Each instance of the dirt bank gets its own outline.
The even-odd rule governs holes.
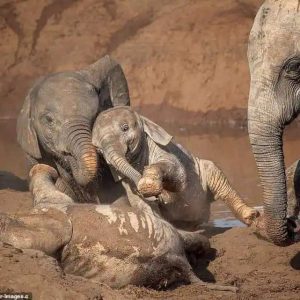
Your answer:
[[[299,245],[295,245],[285,248],[279,248],[257,238],[246,228],[223,229],[210,229],[206,233],[211,236],[212,250],[197,265],[196,270],[202,279],[208,281],[215,281],[238,286],[240,290],[237,295],[226,292],[211,292],[198,285],[181,286],[171,291],[155,291],[144,288],[130,287],[117,291],[102,285],[94,283],[79,277],[64,274],[56,260],[37,251],[28,250],[24,251],[12,248],[8,245],[0,245],[0,292],[32,292],[35,299],[103,299],[154,299],[269,299],[299,299],[300,287],[300,258]],[[29,193],[25,191],[24,181],[6,174],[1,174],[9,186],[14,188],[9,190],[3,184],[0,193],[0,202],[1,212],[24,212],[29,210],[31,206],[31,201]]]
[[[16,116],[26,92],[36,77],[51,72],[77,68],[92,62],[106,53],[111,54],[121,62],[128,77],[133,104],[147,115],[157,120],[175,121],[171,111],[184,112],[180,119],[181,123],[204,123],[202,115],[209,116],[208,122],[222,119],[226,121],[245,119],[247,101],[249,78],[246,54],[248,35],[256,12],[262,0],[181,0],[177,1],[167,0],[133,0],[129,1],[111,0],[42,0],[38,1],[2,0],[0,4],[0,73],[1,77],[0,90],[0,118]],[[198,117],[189,118],[198,113]]]

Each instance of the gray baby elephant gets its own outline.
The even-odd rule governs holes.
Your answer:
[[[55,73],[47,75],[37,80],[27,95],[17,121],[17,138],[20,145],[26,154],[30,166],[39,163],[47,164],[56,168],[59,174],[56,184],[59,189],[70,196],[77,202],[97,202],[96,196],[92,194],[88,199],[89,192],[87,187],[92,184],[98,174],[99,168],[96,150],[92,143],[91,131],[93,122],[99,112],[107,108],[120,105],[130,105],[129,93],[126,79],[120,64],[107,55],[94,63],[80,70]]]
[[[164,218],[169,221],[178,228],[189,230],[195,230],[204,222],[208,221],[210,213],[210,207],[212,199],[221,199],[226,203],[238,219],[249,226],[258,215],[258,212],[246,204],[232,187],[220,169],[211,161],[199,159],[191,154],[180,145],[171,140],[172,138],[166,131],[151,121],[139,115],[130,108],[122,106],[109,109],[99,114],[94,124],[92,135],[92,141],[115,172],[115,179],[126,178],[132,182],[132,187],[145,197],[157,196],[159,201],[159,209]]]
[[[197,282],[211,289],[217,289],[235,291],[236,287],[205,284],[196,277],[186,257],[185,251],[203,251],[209,247],[208,239],[199,234],[176,230],[173,226],[156,215],[147,204],[142,201],[143,210],[128,206],[119,207],[108,205],[82,204],[74,204],[71,198],[57,189],[55,185],[55,180],[58,176],[56,171],[47,165],[38,164],[30,171],[31,181],[31,189],[37,205],[31,213],[17,216],[0,215],[0,241],[8,243],[18,248],[40,250],[50,255],[61,253],[60,258],[62,267],[66,273],[82,276],[94,281],[104,283],[114,288],[119,288],[129,284],[162,288],[178,282]]]

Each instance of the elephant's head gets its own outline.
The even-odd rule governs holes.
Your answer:
[[[146,140],[146,134],[155,142],[161,145],[167,145],[170,141],[172,137],[163,129],[159,126],[146,118],[139,115],[130,108],[125,106],[121,106],[119,107],[112,108],[100,113],[94,124],[92,137],[93,143],[102,154],[107,162],[123,175],[133,181],[136,185],[141,177],[141,175],[137,170],[132,167],[131,163],[140,158],[138,156],[139,154],[143,155],[147,155]]]
[[[300,21],[299,0],[279,0],[277,1],[266,1],[257,14],[250,34],[248,52],[248,57],[251,76],[251,83],[248,108],[248,127],[250,140],[256,161],[263,190],[265,223],[267,235],[277,245],[287,245],[293,242],[294,238],[293,231],[289,230],[287,214],[287,192],[282,138],[285,126],[289,123],[299,114],[300,104]]]
[[[93,180],[97,171],[97,157],[96,148],[92,145],[91,128],[95,119],[100,110],[110,106],[121,104],[125,105],[129,104],[129,98],[126,80],[119,65],[107,57],[105,57],[83,70],[75,72],[65,72],[53,74],[45,77],[38,81],[28,94],[18,119],[17,128],[18,141],[25,152],[38,161],[46,155],[51,155],[71,170],[74,177],[78,184],[84,186]],[[105,97],[100,97],[108,90],[112,104],[105,103]]]

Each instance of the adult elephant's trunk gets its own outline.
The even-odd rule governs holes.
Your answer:
[[[251,106],[250,100],[248,111],[248,125],[249,135],[260,178],[263,191],[263,196],[266,232],[273,243],[282,246],[290,244],[291,240],[288,234],[286,214],[287,210],[287,193],[282,139],[283,127],[276,120],[277,111],[269,112],[267,107],[258,107],[257,103],[272,103],[267,99],[255,99],[257,105]],[[274,105],[270,108],[274,109]]]
[[[85,186],[89,183],[96,177],[97,171],[97,155],[95,147],[92,144],[91,130],[88,120],[73,120],[69,122],[65,125],[66,130],[65,132],[66,136],[67,150],[72,155],[68,158],[73,175],[77,183],[81,185],[81,186]]]
[[[103,138],[102,142],[103,140],[101,147],[105,160],[111,165],[119,172],[123,175],[128,178],[135,183],[136,187],[141,178],[141,174],[135,169],[134,169],[126,159],[122,151],[123,146],[119,143],[114,142],[110,142],[108,138],[105,142]]]

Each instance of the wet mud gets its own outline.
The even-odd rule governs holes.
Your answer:
[[[210,291],[196,284],[181,286],[169,291],[156,291],[143,287],[129,287],[119,290],[113,290],[106,286],[91,282],[83,278],[69,275],[64,273],[55,259],[37,251],[15,249],[8,245],[0,245],[0,292],[33,292],[33,299],[215,299],[299,299],[300,289],[300,260],[299,243],[285,248],[280,248],[258,238],[247,228],[243,227],[232,215],[224,204],[220,202],[214,202],[212,208],[211,222],[205,226],[206,233],[211,239],[212,249],[196,263],[195,270],[200,278],[206,281],[239,286],[239,293],[235,293]],[[256,206],[261,206],[260,190],[254,161],[250,149],[247,133],[240,129],[233,130],[225,129],[217,134],[206,134],[182,127],[169,126],[168,130],[175,136],[177,140],[194,153],[200,157],[213,160],[222,168],[232,183],[249,204]],[[1,212],[15,213],[28,211],[32,205],[31,198],[27,188],[25,165],[21,151],[15,140],[15,120],[4,120],[1,125],[0,138],[2,142],[0,148],[0,202]],[[287,165],[297,159],[300,141],[297,137],[298,128],[290,128],[285,137],[285,150]]]

